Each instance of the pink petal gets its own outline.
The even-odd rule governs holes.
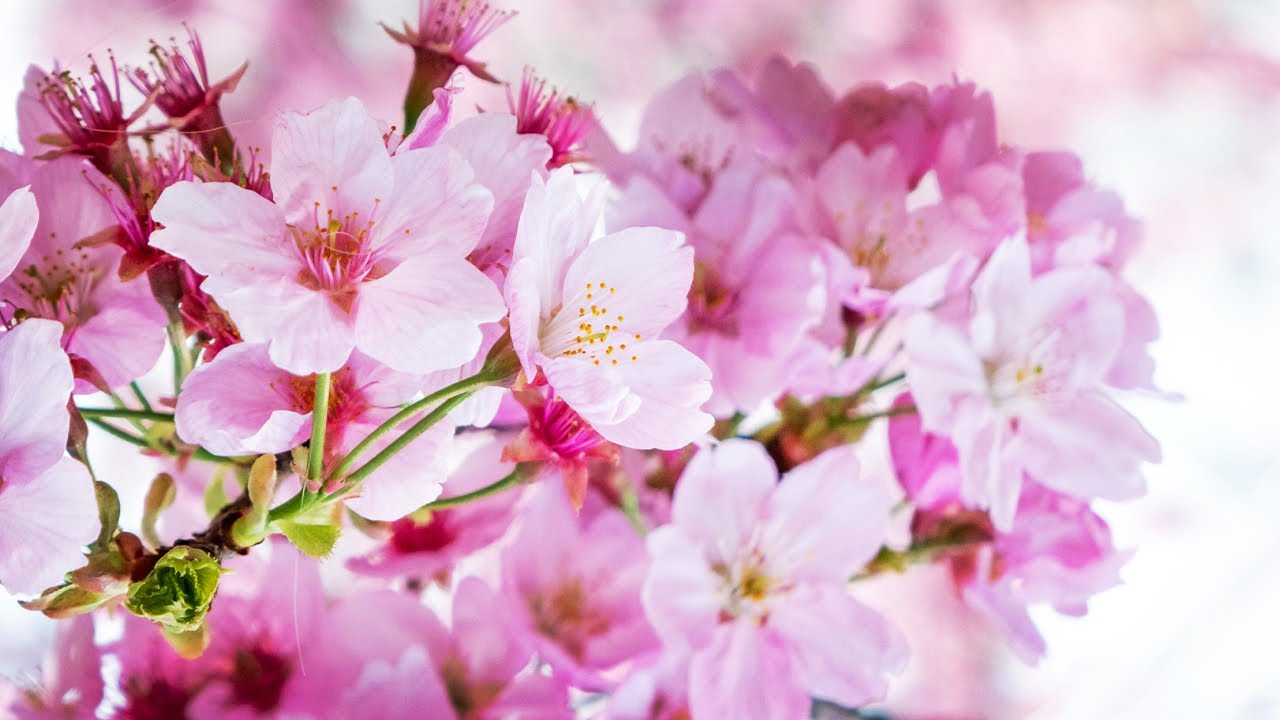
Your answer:
[[[100,279],[95,293],[100,306],[97,312],[68,334],[67,350],[91,363],[111,387],[119,387],[141,377],[155,366],[164,348],[167,317],[155,298],[149,283],[142,277],[123,283],[113,271]]]
[[[36,594],[61,582],[63,574],[84,564],[82,547],[95,539],[99,530],[97,510],[90,476],[83,464],[64,456],[37,477],[21,480],[8,479],[0,489],[0,584],[14,593]]]
[[[767,624],[785,639],[796,678],[810,694],[850,708],[884,698],[888,685],[886,674],[902,672],[908,655],[905,640],[884,618],[852,597],[841,583],[804,585],[796,589],[774,606]]]
[[[697,453],[687,466],[676,487],[671,520],[693,538],[707,555],[709,562],[732,560],[739,549],[747,546],[756,526],[762,517],[768,496],[773,492],[778,480],[776,465],[759,443],[746,440],[728,440]]]
[[[175,417],[178,434],[184,441],[201,446],[215,454],[225,456],[283,452],[301,444],[309,436],[311,414],[308,408],[297,407],[297,388],[308,381],[293,376],[271,363],[266,347],[262,345],[242,343],[228,347],[210,363],[198,366],[186,379],[178,399]]]
[[[391,164],[379,127],[356,98],[334,99],[315,111],[305,114],[286,112],[276,119],[273,129],[270,171],[273,194],[289,223],[308,228],[314,226],[316,212],[323,223],[329,209],[338,220],[357,213],[366,218],[375,218],[376,200],[390,201],[393,188]]]
[[[73,386],[73,377],[69,360],[60,345],[63,328],[58,322],[40,319],[31,319],[0,335],[0,476],[9,482],[30,478],[47,469],[63,456],[66,444],[69,421],[67,402]]]
[[[19,260],[26,251],[36,230],[39,219],[39,212],[34,195],[28,187],[21,187],[9,194],[0,207],[0,280],[7,278],[17,265]]]
[[[602,237],[588,245],[571,264],[564,278],[563,299],[565,310],[571,314],[579,307],[591,315],[598,305],[601,315],[600,321],[620,325],[624,334],[649,338],[658,334],[684,312],[693,275],[693,249],[684,245],[682,236],[676,232],[655,228],[630,228]]]
[[[587,246],[599,215],[599,196],[595,194],[585,202],[578,193],[576,176],[571,168],[565,167],[552,172],[544,182],[537,174],[533,176],[520,217],[513,252],[515,263],[526,257],[534,259],[536,271],[533,276],[540,306],[539,317],[550,317],[552,309],[561,303],[565,276],[571,263]]]
[[[475,181],[473,172],[462,155],[445,145],[398,154],[391,161],[395,185],[394,196],[383,198],[372,233],[370,245],[385,252],[389,261],[402,261],[424,254],[464,257],[473,249],[480,238],[493,207],[493,195]]]
[[[361,351],[399,371],[413,373],[423,373],[456,367],[472,359],[478,351],[482,337],[480,324],[500,320],[507,310],[494,283],[460,257],[432,253],[420,255],[405,261],[388,275],[364,284],[355,317],[355,340]]]
[[[874,556],[888,532],[891,509],[897,499],[885,483],[869,477],[860,477],[857,456],[852,446],[841,446],[827,451],[788,472],[767,502],[768,516],[761,528],[763,548],[769,558],[771,567],[791,578],[804,581],[827,580],[836,583],[843,583]]]
[[[608,417],[578,410],[603,437],[621,446],[639,449],[678,449],[704,436],[713,425],[713,418],[699,408],[711,395],[711,370],[696,356],[672,341],[658,340],[638,344],[619,351],[618,365],[591,367],[610,373],[616,371],[621,383],[629,391],[629,397],[638,400],[634,411],[616,422],[610,422]],[[566,401],[573,405],[573,401],[566,395]]]
[[[345,503],[349,508],[364,517],[375,521],[393,521],[405,516],[440,496],[447,471],[448,446],[453,436],[453,427],[443,420],[414,440],[361,482],[358,493]],[[391,409],[367,412],[359,423],[353,423],[346,428],[342,449],[345,454],[376,427],[395,412]],[[378,440],[362,458],[365,462],[384,448],[398,436],[395,432]],[[410,420],[402,427],[407,430],[420,416]]]
[[[698,648],[708,644],[723,604],[722,589],[723,580],[712,572],[703,546],[676,524],[656,528],[646,538],[652,563],[642,594],[645,611],[650,621],[668,646]]]
[[[243,283],[291,280],[303,269],[287,238],[284,217],[279,208],[256,193],[230,183],[197,183],[183,181],[165,189],[152,210],[152,218],[165,227],[151,234],[151,245],[184,259],[200,274],[225,278],[226,282],[220,290],[230,290]],[[206,280],[206,292],[213,293]]]
[[[781,639],[764,627],[759,627],[747,619],[717,627],[711,645],[695,654],[690,667],[689,691],[691,715],[697,718],[732,718],[736,720],[792,720],[807,717],[811,702],[808,692],[800,682],[788,657],[788,650]]]

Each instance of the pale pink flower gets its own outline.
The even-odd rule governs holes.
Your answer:
[[[853,707],[881,697],[887,688],[886,673],[899,671],[906,659],[901,637],[880,616],[853,598],[845,587],[849,579],[875,555],[885,535],[894,498],[887,487],[858,477],[858,464],[851,447],[833,449],[793,469],[779,482],[776,467],[761,445],[750,441],[732,440],[696,454],[676,487],[672,524],[657,528],[647,538],[653,564],[644,588],[645,610],[668,648],[692,652],[689,681],[690,708],[694,717],[791,718],[806,715],[811,696]]]
[[[685,653],[668,651],[632,670],[627,677],[610,696],[608,705],[601,716],[604,720],[689,720],[688,690],[689,658]]]
[[[627,447],[673,449],[686,445],[709,430],[713,419],[699,409],[710,393],[710,371],[703,362],[679,344],[657,337],[683,312],[693,272],[692,250],[683,245],[680,233],[654,228],[631,228],[588,242],[596,219],[577,194],[573,170],[564,167],[552,173],[546,184],[535,179],[522,212],[515,248],[515,263],[506,281],[512,343],[529,383],[545,382],[605,439]]]
[[[1136,420],[1105,394],[1105,381],[1125,338],[1125,313],[1113,277],[1096,266],[1065,267],[1032,278],[1028,245],[1019,237],[1001,244],[974,283],[967,327],[956,327],[932,314],[914,316],[905,337],[908,379],[926,431],[949,437],[957,447],[964,480],[961,496],[967,504],[989,509],[997,528],[1007,529],[1013,519],[1024,474],[1055,490],[1081,497],[1130,498],[1142,492],[1141,462],[1159,460],[1159,447]]]
[[[31,316],[60,321],[64,327],[62,344],[68,353],[83,359],[113,388],[134,380],[152,368],[163,350],[166,318],[145,278],[123,281],[117,273],[123,251],[105,240],[103,235],[115,231],[115,217],[96,187],[109,181],[80,159],[67,157],[39,166],[32,174],[31,189],[41,210],[34,237],[11,275],[0,284],[0,300]],[[83,381],[77,385],[77,392],[92,391],[92,386]]]
[[[560,483],[543,483],[522,515],[514,541],[504,549],[502,560],[502,591],[508,609],[536,649],[538,656],[575,686],[602,691],[612,686],[605,672],[637,656],[657,649],[657,640],[640,604],[640,591],[648,565],[643,541],[619,511],[604,511],[588,520],[577,518]]]
[[[420,373],[457,366],[474,357],[482,338],[478,325],[500,319],[505,310],[494,284],[464,260],[479,238],[493,203],[491,193],[475,183],[466,161],[448,148],[436,147],[389,156],[379,128],[357,100],[335,101],[308,115],[286,113],[276,123],[270,172],[275,203],[230,183],[177,183],[166,190],[153,210],[153,218],[166,226],[152,235],[152,244],[186,261],[207,278],[202,286],[232,317],[246,342],[268,342],[273,363],[298,374],[338,370],[355,348],[397,370]]]
[[[66,407],[74,385],[69,360],[58,344],[63,329],[55,322],[33,318],[0,335],[0,583],[12,593],[35,594],[62,581],[63,574],[84,564],[82,547],[95,539],[99,531],[98,514],[91,479],[84,465],[65,454],[70,418]]]
[[[1027,611],[1028,605],[1047,604],[1062,614],[1084,616],[1089,597],[1122,583],[1118,572],[1132,554],[1115,550],[1108,525],[1083,501],[1030,482],[1023,489],[1010,531],[997,533],[991,545],[980,548],[972,559],[953,566],[953,576],[960,585],[966,602],[986,614],[1023,661],[1034,665],[1044,654],[1047,646]]]
[[[200,366],[187,378],[178,399],[175,421],[180,438],[223,456],[286,452],[310,438],[315,382],[314,377],[293,375],[272,363],[265,345],[242,343],[223,350],[212,362]],[[416,395],[421,382],[419,377],[396,372],[355,350],[346,364],[332,374],[327,422],[324,465],[330,469],[375,428],[400,410],[398,406]],[[453,429],[445,422],[430,429],[363,481],[357,494],[352,494],[347,506],[372,520],[396,520],[439,496],[445,472],[444,451]],[[374,445],[366,460],[396,437],[393,433]]]
[[[458,561],[500,539],[508,531],[514,516],[514,507],[521,494],[515,490],[507,491],[451,508],[432,510],[427,518],[408,516],[391,523],[387,539],[368,553],[348,560],[347,567],[356,573],[378,577],[403,577],[419,580],[428,580],[448,575]],[[515,463],[504,460],[503,455],[506,438],[490,433],[477,432],[460,435],[452,442],[453,453],[441,499],[464,494],[498,481],[512,471]]]

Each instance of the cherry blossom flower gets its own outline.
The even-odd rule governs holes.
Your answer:
[[[102,654],[94,639],[94,618],[90,615],[81,615],[68,620],[59,625],[53,644],[43,663],[41,676],[34,687],[25,687],[13,704],[8,706],[16,720],[95,720],[97,707],[104,697],[104,683],[102,675]],[[0,679],[0,701],[2,701],[6,680]]]
[[[82,547],[97,538],[99,522],[92,483],[86,466],[64,454],[70,421],[66,405],[74,384],[69,360],[58,344],[63,329],[54,321],[31,319],[0,335],[0,584],[13,593],[35,594],[60,582],[64,573],[83,565]]]
[[[647,539],[653,564],[644,588],[645,611],[668,648],[692,652],[689,679],[690,708],[694,717],[774,718],[804,716],[812,696],[853,707],[884,696],[887,673],[899,671],[905,660],[903,642],[881,617],[852,597],[844,585],[876,553],[887,529],[893,497],[886,487],[859,477],[857,459],[848,447],[833,449],[795,468],[779,482],[775,465],[758,443],[733,439],[699,453],[689,465],[676,488],[672,523],[654,530]]]
[[[1012,521],[1024,474],[1055,490],[1081,497],[1130,498],[1142,493],[1141,462],[1159,460],[1159,447],[1136,420],[1106,395],[1104,383],[1124,339],[1125,314],[1111,276],[1095,266],[1065,267],[1033,278],[1026,239],[1016,238],[1003,243],[974,282],[969,328],[958,328],[929,313],[914,317],[905,337],[909,381],[926,430],[949,437],[957,447],[963,475],[962,498],[974,507],[989,508],[997,528],[1007,529]]]
[[[546,382],[564,402],[606,439],[627,447],[674,449],[689,443],[711,428],[711,417],[698,409],[710,393],[708,367],[680,345],[657,337],[683,311],[693,271],[692,252],[675,232],[653,228],[632,228],[588,242],[595,219],[577,195],[572,169],[563,168],[553,173],[545,185],[536,179],[526,199],[515,247],[515,262],[506,284],[512,341],[528,382]]]
[[[492,206],[492,194],[475,184],[466,161],[447,148],[435,147],[389,157],[377,125],[356,99],[332,102],[309,115],[285,114],[276,123],[270,172],[275,203],[230,183],[177,183],[164,192],[151,214],[166,227],[152,235],[152,244],[188,262],[194,270],[209,277],[201,287],[227,310],[247,342],[268,342],[273,363],[297,374],[337,371],[355,348],[400,371],[421,373],[460,365],[475,356],[481,339],[479,324],[498,320],[505,311],[496,287],[463,259],[478,240]]]
[[[514,541],[503,550],[503,593],[508,609],[543,659],[577,687],[606,690],[611,684],[603,673],[609,669],[657,647],[657,640],[641,608],[639,592],[648,565],[643,542],[619,511],[604,511],[581,525],[572,510],[563,488],[557,483],[544,483],[524,511]]]

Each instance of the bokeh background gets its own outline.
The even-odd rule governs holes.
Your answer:
[[[886,705],[895,718],[1280,718],[1280,458],[1280,7],[1270,0],[506,0],[520,14],[486,41],[478,54],[499,78],[516,80],[526,65],[594,105],[605,126],[625,145],[634,135],[646,99],[690,69],[731,66],[749,73],[772,53],[812,62],[837,92],[862,82],[974,80],[994,93],[1002,140],[1033,148],[1070,148],[1081,154],[1094,181],[1118,190],[1147,226],[1147,243],[1130,270],[1135,283],[1154,303],[1162,324],[1157,379],[1170,397],[1128,397],[1128,404],[1164,443],[1165,462],[1150,470],[1150,495],[1137,503],[1104,508],[1121,545],[1135,549],[1123,586],[1096,597],[1085,620],[1040,617],[1051,650],[1039,667],[1025,668],[1003,650],[980,620],[949,599],[943,578],[927,571],[870,586],[873,601],[891,609],[914,643],[913,664]],[[141,64],[149,40],[182,36],[182,21],[199,29],[215,76],[250,61],[249,73],[223,106],[237,136],[265,145],[275,111],[314,108],[333,96],[359,95],[375,113],[395,122],[411,56],[378,28],[414,16],[417,0],[11,0],[0,4],[0,98],[16,98],[29,62],[84,69],[87,55]],[[50,636],[49,624],[25,612],[0,591],[0,674],[30,674]],[[0,144],[18,148],[15,117],[0,111]],[[484,107],[504,107],[501,89],[487,88],[473,96]]]

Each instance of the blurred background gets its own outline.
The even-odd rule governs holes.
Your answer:
[[[1086,620],[1040,616],[1051,649],[1039,667],[1029,669],[1005,652],[980,621],[949,599],[943,578],[926,571],[871,587],[872,601],[888,609],[911,636],[915,659],[885,708],[896,718],[1280,718],[1280,619],[1280,273],[1280,1],[1255,0],[507,0],[520,14],[485,42],[477,54],[499,78],[517,81],[525,64],[595,107],[606,128],[625,146],[633,137],[646,99],[690,69],[731,66],[749,73],[772,53],[812,62],[837,93],[864,81],[941,83],[959,76],[993,91],[1003,141],[1037,149],[1071,148],[1083,157],[1091,179],[1118,191],[1147,226],[1147,243],[1129,270],[1135,285],[1153,301],[1164,333],[1156,348],[1159,384],[1182,399],[1130,397],[1128,404],[1164,444],[1165,463],[1150,470],[1150,495],[1136,503],[1104,508],[1122,546],[1136,550],[1122,586],[1097,597]],[[396,121],[411,57],[378,27],[415,16],[417,0],[114,0],[21,0],[0,4],[0,98],[16,98],[29,62],[84,70],[88,53],[103,62],[112,50],[122,63],[143,63],[148,40],[182,36],[182,21],[200,31],[214,76],[224,76],[248,59],[250,71],[223,107],[236,135],[265,146],[277,110],[314,108],[333,96],[358,95],[376,115]],[[24,612],[0,590],[0,674],[30,673],[50,635],[47,623]],[[15,116],[0,112],[0,144],[18,148]],[[483,107],[505,107],[499,87],[473,95]]]

